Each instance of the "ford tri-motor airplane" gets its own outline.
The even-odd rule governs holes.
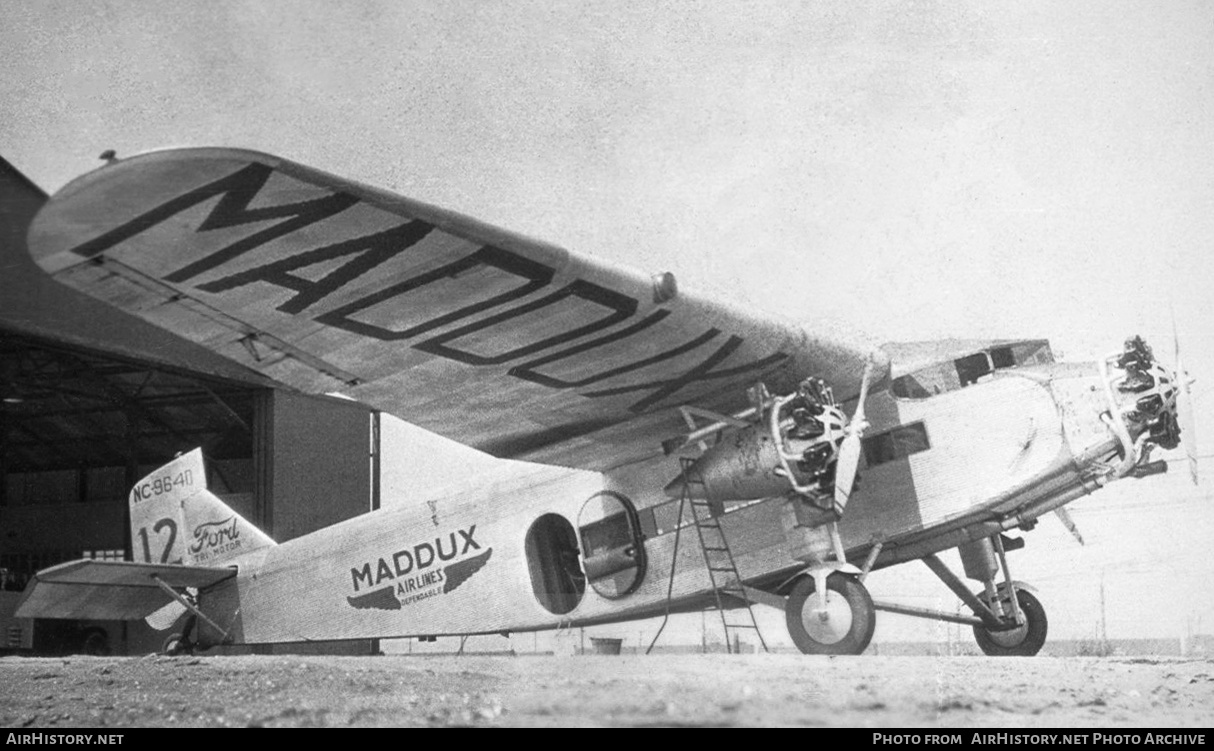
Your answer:
[[[678,288],[672,274],[638,275],[433,207],[264,154],[230,149],[183,149],[117,160],[66,185],[40,212],[29,231],[30,253],[57,280],[185,337],[300,392],[339,393],[492,455],[544,464],[517,478],[488,480],[439,495],[418,508],[385,508],[277,545],[207,490],[202,452],[187,453],[138,482],[129,495],[134,562],[75,561],[44,570],[29,584],[19,616],[134,620],[178,608],[183,646],[498,633],[599,624],[716,607],[729,628],[753,627],[752,603],[782,607],[792,640],[807,654],[860,654],[871,642],[877,609],[970,624],[983,651],[993,655],[1035,655],[1047,637],[1047,614],[1028,586],[1012,579],[1007,552],[1024,544],[1007,532],[1030,528],[1050,513],[1118,478],[1147,476],[1167,468],[1150,454],[1192,441],[1187,376],[1177,362],[1166,365],[1136,336],[1098,363],[1058,364],[1046,340],[956,341],[878,347],[733,307]],[[872,601],[863,582],[869,571],[922,559],[973,613],[958,615]],[[968,586],[938,556],[958,548]]]

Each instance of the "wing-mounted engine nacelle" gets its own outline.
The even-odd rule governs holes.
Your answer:
[[[830,387],[819,378],[807,378],[792,394],[773,398],[761,393],[762,410],[752,410],[758,419],[727,434],[704,452],[684,474],[665,487],[668,496],[678,497],[686,491],[691,498],[713,501],[747,501],[794,493],[805,498],[823,511],[835,512],[833,493],[839,448],[846,434],[847,418],[835,402]]]

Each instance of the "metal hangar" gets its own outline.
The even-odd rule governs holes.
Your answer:
[[[208,483],[229,505],[280,542],[378,507],[379,414],[344,399],[303,395],[277,388],[258,374],[161,329],[54,282],[29,259],[25,237],[32,218],[47,199],[46,193],[5,160],[0,159],[0,588],[0,651],[140,653],[156,650],[166,635],[140,623],[23,621],[10,617],[26,580],[37,569],[83,556],[132,560],[126,494],[135,481],[180,453],[201,446],[208,460]],[[307,644],[307,651],[366,653],[377,645],[364,643]]]

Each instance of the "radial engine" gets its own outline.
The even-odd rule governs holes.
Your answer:
[[[678,497],[686,490],[688,497],[707,501],[747,501],[794,493],[837,518],[843,509],[835,507],[836,470],[841,448],[848,434],[848,419],[835,401],[830,387],[822,379],[811,377],[802,382],[794,393],[781,397],[761,397],[762,409],[753,410],[758,419],[726,434],[721,441],[707,449],[684,473],[664,488],[669,496]]]

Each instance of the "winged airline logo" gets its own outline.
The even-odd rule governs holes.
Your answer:
[[[372,609],[395,610],[401,609],[401,604],[394,594],[394,587],[390,586],[367,594],[354,597],[347,597],[348,604],[358,609]]]
[[[483,567],[488,561],[492,552],[491,548],[481,554],[445,567],[444,572],[445,582],[443,588],[443,594],[451,592]]]
[[[476,526],[430,542],[418,544],[377,560],[374,565],[369,561],[360,568],[351,568],[352,585],[356,593],[365,585],[378,585],[384,578],[391,581],[391,585],[361,594],[346,597],[348,604],[358,609],[400,610],[403,606],[428,598],[449,593],[466,581],[487,563],[492,553],[492,547],[471,557],[456,561],[440,568],[430,568],[435,561],[449,560],[456,557],[457,539],[464,545],[459,555],[481,548],[474,538]]]

